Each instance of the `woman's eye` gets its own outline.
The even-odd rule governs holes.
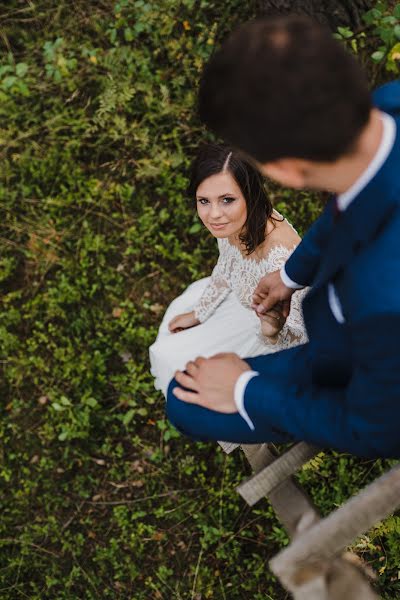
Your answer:
[[[224,197],[223,200],[224,203],[228,204],[233,202],[234,200],[235,202],[235,198],[231,197]]]
[[[204,205],[208,204],[208,200],[204,198],[200,198],[199,200],[198,198],[198,202],[203,205]]]

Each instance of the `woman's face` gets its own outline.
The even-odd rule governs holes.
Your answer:
[[[224,172],[210,176],[202,181],[196,190],[197,208],[199,217],[208,230],[217,238],[226,238],[240,233],[247,219],[247,204],[242,192],[235,180],[229,172]]]

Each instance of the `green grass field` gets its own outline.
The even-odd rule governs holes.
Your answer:
[[[268,570],[268,560],[287,540],[266,500],[250,510],[234,490],[249,470],[240,452],[228,457],[215,445],[194,443],[180,436],[165,420],[163,398],[154,390],[147,355],[166,305],[192,281],[209,273],[216,255],[215,242],[201,229],[185,191],[188,165],[199,142],[210,137],[198,121],[195,110],[197,82],[204,62],[230,29],[254,15],[256,2],[196,0],[112,0],[38,1],[9,0],[0,4],[0,390],[2,399],[0,413],[0,600],[173,600],[282,600],[287,597]],[[388,467],[389,462],[363,461],[334,453],[324,453],[299,474],[324,515]],[[387,600],[400,596],[400,516],[394,516],[358,541],[355,548],[379,573],[378,585]],[[399,27],[400,11],[394,22],[383,21],[389,14],[384,8],[372,17],[374,28],[367,38],[342,34],[371,71],[371,83],[394,77],[393,41],[385,32]],[[308,194],[270,188],[275,204],[302,233],[319,213],[323,199]],[[386,44],[387,52],[371,60],[370,54]]]

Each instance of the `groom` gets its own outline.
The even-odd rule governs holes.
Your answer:
[[[254,159],[262,173],[284,185],[297,189],[311,188],[331,191],[334,195],[321,216],[311,228],[282,270],[262,279],[253,298],[256,311],[265,312],[278,302],[287,316],[291,296],[299,287],[312,286],[302,306],[310,343],[274,354],[243,360],[233,353],[189,362],[184,373],[179,371],[169,388],[167,408],[169,418],[181,431],[195,438],[246,443],[272,441],[304,440],[321,447],[330,447],[368,457],[400,457],[400,81],[384,85],[371,99],[363,73],[351,55],[315,22],[298,17],[250,22],[235,32],[206,66],[200,89],[200,113],[205,124]]]

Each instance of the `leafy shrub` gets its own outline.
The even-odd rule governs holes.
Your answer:
[[[374,72],[373,66],[374,62],[378,69],[377,71],[379,75],[382,67],[388,73],[398,75],[400,71],[400,4],[394,4],[384,0],[376,3],[375,7],[367,12],[363,16],[364,26],[358,31],[354,32],[348,27],[339,27],[336,37],[345,41],[355,53],[361,54],[370,61],[370,71]]]

